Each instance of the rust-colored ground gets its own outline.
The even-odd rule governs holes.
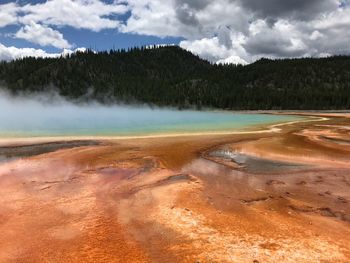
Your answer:
[[[291,124],[284,126],[280,132],[254,134],[201,136],[103,141],[101,145],[83,146],[0,163],[0,262],[350,262],[350,118],[345,114],[328,115],[329,120]],[[239,161],[225,155],[240,154]]]

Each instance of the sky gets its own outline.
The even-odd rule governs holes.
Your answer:
[[[178,45],[214,63],[237,63],[244,64],[251,63],[262,57],[275,58],[306,57],[322,57],[332,55],[350,54],[350,0],[102,0],[20,0],[14,1],[0,0],[0,60],[9,60],[25,56],[54,57],[80,50],[90,48],[97,51],[138,46],[173,44]]]

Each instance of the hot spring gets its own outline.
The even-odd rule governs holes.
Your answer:
[[[144,106],[105,106],[95,103],[81,105],[77,105],[66,101],[61,98],[53,100],[43,100],[42,97],[20,98],[15,98],[4,95],[0,95],[0,137],[36,137],[59,136],[128,136],[151,135],[183,133],[228,132],[248,129],[258,125],[271,124],[299,120],[301,117],[278,115],[235,113],[227,112],[183,110],[152,108]]]

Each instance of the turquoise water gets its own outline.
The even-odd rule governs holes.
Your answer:
[[[0,93],[0,137],[28,137],[63,136],[120,136],[153,135],[168,133],[195,133],[202,132],[235,131],[251,128],[257,125],[293,121],[302,118],[291,116],[284,116],[260,114],[241,114],[229,112],[199,111],[187,110],[183,111],[145,107],[117,106],[106,106],[96,103],[77,105],[69,102],[60,97],[51,98],[47,95],[19,97],[13,97]]]
[[[72,105],[42,105],[35,104],[27,107],[12,108],[12,112],[0,111],[0,137],[7,137],[79,136],[119,136],[152,135],[168,133],[189,133],[227,131],[235,131],[251,128],[257,125],[293,121],[301,118],[291,116],[283,116],[259,114],[241,114],[229,112],[195,111],[181,111],[165,109],[138,108],[117,106],[113,107],[104,107],[100,105],[80,107]]]

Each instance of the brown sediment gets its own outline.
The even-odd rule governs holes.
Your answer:
[[[325,114],[321,116],[329,118],[316,122],[293,123],[280,127],[280,132],[166,137],[116,140],[103,140],[103,144],[95,145],[84,144],[59,149],[18,160],[0,164],[0,262],[350,262],[350,156],[348,147],[350,120],[347,114]],[[12,153],[21,148],[12,147]]]

